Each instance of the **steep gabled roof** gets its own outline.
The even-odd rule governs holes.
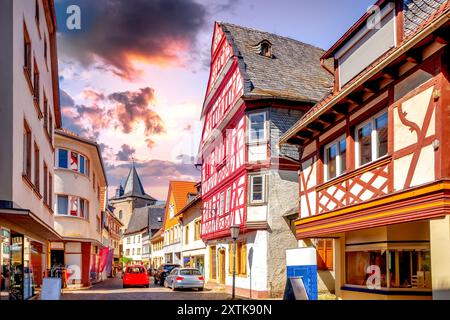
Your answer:
[[[232,47],[234,56],[238,58],[240,71],[244,81],[244,98],[253,99],[276,98],[316,103],[331,91],[333,84],[333,77],[320,66],[320,58],[324,54],[324,50],[296,40],[266,32],[222,22],[218,22]],[[272,52],[272,58],[260,54],[260,44],[265,40],[271,44]]]
[[[133,164],[130,170],[127,178],[125,183],[124,194],[119,197],[115,197],[110,200],[114,200],[119,199],[130,197],[142,198],[144,199],[153,200],[157,200],[151,196],[147,194],[146,194],[141,181],[134,164]]]

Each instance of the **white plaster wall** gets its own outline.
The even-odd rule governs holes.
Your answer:
[[[247,209],[247,222],[267,221],[267,215],[268,209],[266,205],[263,205],[259,206],[248,206]]]
[[[249,145],[248,150],[248,161],[251,162],[263,161],[267,159],[267,145],[268,144],[264,143],[260,145]]]
[[[54,104],[50,61],[48,61],[49,72],[47,70],[44,59],[44,34],[47,38],[49,47],[48,55],[50,59],[50,44],[42,5],[39,1],[41,14],[40,25],[42,39],[39,38],[35,17],[35,1],[23,0],[13,0],[13,33],[14,37],[13,46],[13,59],[12,63],[13,73],[13,149],[13,169],[13,201],[22,208],[28,209],[49,226],[53,226],[53,215],[43,206],[43,200],[38,198],[28,186],[22,181],[23,165],[23,124],[25,118],[33,134],[31,139],[36,142],[40,149],[41,166],[40,171],[40,190],[43,195],[43,168],[42,161],[46,162],[49,168],[49,172],[53,175],[53,155],[51,147],[45,135],[43,124],[44,119],[39,119],[33,103],[33,97],[26,80],[23,70],[23,58],[24,54],[23,43],[23,21],[25,21],[32,43],[32,50],[38,66],[40,74],[41,107],[43,111],[43,95],[42,90],[44,86],[47,97],[50,111],[55,120],[53,109]],[[32,166],[32,173],[34,173],[34,160]]]
[[[300,197],[300,214],[301,218],[305,218],[316,213],[316,193],[317,192],[313,191]],[[307,188],[309,189],[317,185],[317,162],[313,162],[313,158],[310,159],[302,164],[302,170],[305,177],[305,182],[308,175],[311,174],[310,179],[307,184]],[[301,181],[299,181],[300,185],[300,190],[305,189]],[[308,197],[309,205],[311,210],[311,214],[308,209],[308,203],[306,197]]]
[[[133,259],[133,261],[141,261],[142,259],[142,234],[135,234],[126,237],[125,236],[123,240],[124,256]],[[131,254],[127,255],[126,254],[126,250],[129,249]],[[141,254],[137,254],[137,249],[140,249]],[[128,243],[128,238],[130,238],[130,243]],[[132,254],[133,250],[133,248],[135,253],[134,255]]]

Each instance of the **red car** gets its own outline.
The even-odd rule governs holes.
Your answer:
[[[133,265],[135,266],[130,266],[126,267],[123,276],[122,281],[123,279],[123,288],[125,288],[135,286],[143,286],[148,288],[149,286],[149,277],[145,267],[140,265]]]

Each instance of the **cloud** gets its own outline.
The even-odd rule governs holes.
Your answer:
[[[116,159],[119,161],[130,161],[133,157],[136,151],[136,149],[126,144],[123,144],[121,147],[120,151],[116,154]]]
[[[136,91],[116,92],[106,95],[93,89],[84,89],[83,96],[89,104],[76,104],[73,98],[65,91],[61,89],[61,104],[63,119],[63,127],[88,138],[94,139],[98,138],[102,130],[109,129],[119,129],[122,133],[127,134],[131,133],[142,122],[144,125],[145,135],[144,139],[150,149],[155,145],[152,136],[165,133],[165,125],[158,113],[151,109],[151,105],[155,100],[155,93],[152,88],[146,87]]]
[[[205,25],[208,17],[206,6],[191,0],[133,0],[131,4],[129,0],[61,0],[56,2],[57,8],[59,36],[58,42],[64,56],[71,57],[82,63],[85,67],[93,65],[100,60],[104,65],[110,66],[117,75],[131,80],[136,73],[133,63],[141,61],[159,65],[178,65],[183,63],[183,59],[196,45],[197,34]],[[67,30],[66,23],[67,17],[66,10],[71,3],[79,6],[81,10],[81,31]]]
[[[147,136],[164,133],[165,131],[163,122],[160,116],[150,108],[149,104],[154,102],[155,96],[154,90],[148,87],[140,89],[138,92],[132,92],[128,91],[124,92],[117,92],[109,95],[108,99],[117,104],[115,110],[111,113],[118,121],[124,133],[130,133],[137,122],[143,121],[145,125],[145,132]]]

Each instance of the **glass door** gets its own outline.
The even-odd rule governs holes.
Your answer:
[[[24,297],[23,292],[23,284],[24,276],[23,278],[24,268],[23,262],[24,248],[23,244],[24,240],[24,235],[15,234],[11,234],[11,243],[12,241],[11,250],[11,273],[10,296],[10,300],[23,300]]]

